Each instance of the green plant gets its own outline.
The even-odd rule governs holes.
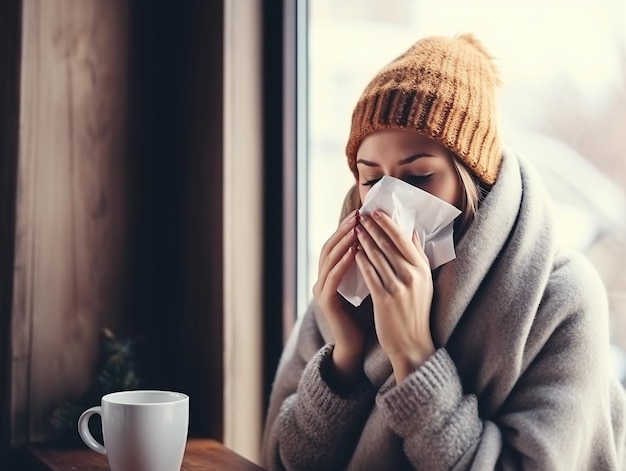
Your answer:
[[[76,434],[78,418],[83,411],[91,406],[98,405],[102,396],[111,392],[141,388],[142,382],[136,371],[135,356],[135,344],[130,338],[118,338],[110,329],[106,328],[102,332],[101,355],[100,367],[93,386],[82,396],[75,401],[67,401],[53,411],[50,423],[53,428],[63,434]]]

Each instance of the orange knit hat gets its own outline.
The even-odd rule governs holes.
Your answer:
[[[413,130],[440,143],[455,153],[468,168],[484,183],[491,185],[495,182],[502,158],[496,115],[495,93],[499,80],[497,70],[485,48],[473,35],[466,34],[454,38],[430,37],[422,39],[380,71],[368,85],[358,101],[352,116],[352,124],[346,151],[350,168],[357,177],[356,154],[363,139],[372,132],[389,128]]]

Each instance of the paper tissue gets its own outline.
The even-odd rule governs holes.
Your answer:
[[[375,184],[366,195],[364,203],[359,210],[359,214],[369,214],[376,210],[380,210],[389,215],[407,237],[412,237],[413,231],[417,232],[432,270],[455,258],[453,235],[453,221],[461,212],[457,208],[425,191],[411,185],[399,179],[388,176],[383,176],[380,181]],[[351,266],[339,285],[338,290],[340,294],[355,306],[359,306],[365,298],[369,295],[369,291],[355,261]]]

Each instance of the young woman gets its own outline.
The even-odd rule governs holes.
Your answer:
[[[346,153],[357,184],[345,202],[345,216],[322,250],[313,301],[284,351],[273,387],[264,436],[263,457],[267,469],[329,470],[474,469],[607,470],[623,468],[626,439],[624,423],[625,395],[610,368],[607,298],[598,275],[582,255],[561,252],[556,242],[550,204],[536,174],[523,158],[501,148],[495,105],[497,72],[486,50],[472,35],[451,38],[433,37],[422,39],[380,71],[367,86],[355,108]],[[462,212],[455,224],[455,259],[432,272],[417,235],[408,239],[385,213],[360,216],[358,210],[367,192],[384,174],[402,179],[459,208]],[[336,291],[351,263],[356,263],[372,295],[356,309]]]

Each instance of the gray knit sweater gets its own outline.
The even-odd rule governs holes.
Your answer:
[[[442,267],[435,280],[431,327],[436,353],[400,385],[396,385],[387,356],[372,335],[363,365],[367,380],[351,394],[339,394],[326,379],[334,340],[321,312],[312,304],[286,346],[276,375],[267,416],[262,453],[265,467],[272,470],[390,470],[415,469],[432,471],[473,469],[600,470],[624,469],[626,397],[610,368],[607,298],[600,278],[582,255],[557,251],[550,205],[537,175],[520,157],[506,153],[498,181],[481,206],[472,225],[456,248],[457,258]]]

